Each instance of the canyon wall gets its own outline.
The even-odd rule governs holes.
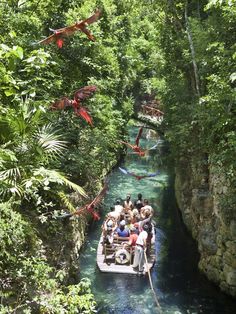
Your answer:
[[[183,220],[194,239],[196,239],[198,244],[198,248],[200,255],[199,268],[209,279],[215,283],[225,292],[235,297],[236,295],[236,208],[226,200],[233,194],[233,188],[225,176],[223,169],[219,166],[212,166],[206,157],[199,159],[180,160],[176,169],[175,189],[178,205],[182,214]]]

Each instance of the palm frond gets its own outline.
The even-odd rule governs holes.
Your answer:
[[[17,160],[17,159],[14,152],[8,149],[0,147],[0,167],[2,167],[7,163],[12,162],[16,162]]]
[[[25,193],[24,192],[20,185],[12,184],[9,181],[5,180],[1,182],[0,187],[0,194],[2,197],[3,200],[6,197],[16,196],[23,197],[21,196]]]
[[[59,192],[57,193],[59,197],[61,200],[71,213],[75,212],[76,210],[76,209],[69,199],[66,194],[62,192]]]
[[[67,142],[62,140],[61,139],[61,134],[58,134],[58,131],[53,128],[51,124],[47,124],[49,125],[44,126],[37,132],[36,137],[38,145],[42,148],[43,151],[49,155],[53,156],[54,155],[60,155],[66,147]]]
[[[87,195],[83,188],[67,179],[63,174],[55,170],[49,169],[45,169],[44,167],[40,167],[34,171],[34,175],[42,178],[47,178],[49,182],[53,182],[61,185],[65,185],[82,195],[82,196],[87,197]]]
[[[14,168],[5,169],[1,171],[0,172],[0,180],[7,180],[9,182],[16,182],[19,177],[20,179],[21,175],[20,171],[18,167],[12,167]]]

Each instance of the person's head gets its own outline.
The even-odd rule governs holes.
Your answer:
[[[133,225],[130,229],[131,234],[136,233],[137,230]]]
[[[145,218],[149,218],[151,214],[149,210],[148,209],[144,211],[144,214]]]
[[[120,215],[120,221],[125,220],[125,213],[123,211]]]
[[[112,220],[108,220],[106,226],[107,224],[107,230],[110,231],[112,230],[113,225],[113,221]]]
[[[142,194],[140,192],[138,195],[138,200],[141,200],[142,198]]]
[[[120,225],[119,225],[121,230],[123,230],[124,229],[126,224],[125,220],[121,220],[123,221],[120,221]]]
[[[116,201],[116,205],[120,205],[121,203],[120,199],[117,199]]]
[[[110,206],[110,211],[114,211],[115,210],[114,206]]]
[[[131,224],[132,219],[130,218],[132,217],[128,217],[127,220],[127,224]]]
[[[131,199],[131,195],[129,194],[127,194],[126,199],[127,201]]]
[[[148,205],[149,203],[147,199],[144,199],[144,205]]]
[[[134,220],[135,222],[139,222],[141,219],[141,218],[140,214],[138,214],[134,216]]]
[[[145,224],[142,229],[147,232],[149,232],[149,225]]]

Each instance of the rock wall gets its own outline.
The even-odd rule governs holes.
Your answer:
[[[38,234],[42,242],[42,247],[47,257],[47,260],[51,266],[53,266],[57,269],[63,271],[65,274],[64,280],[64,284],[76,284],[79,280],[79,258],[80,250],[85,240],[86,235],[86,231],[88,224],[88,216],[82,217],[75,216],[70,218],[63,218],[51,221],[47,224],[42,225],[38,229]]]
[[[214,282],[225,292],[235,297],[236,295],[236,207],[228,204],[226,200],[233,191],[233,188],[225,176],[223,170],[219,167],[212,166],[208,161],[206,156],[198,159],[180,160],[176,169],[176,176],[175,185],[177,201],[185,224],[192,235],[197,241],[200,254],[199,268],[210,280]]]

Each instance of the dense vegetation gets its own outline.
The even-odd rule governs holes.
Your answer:
[[[181,160],[186,163],[192,160],[199,164],[199,169],[203,168],[208,169],[210,165],[224,177],[231,189],[222,200],[222,205],[230,215],[226,215],[225,223],[229,223],[229,217],[235,217],[235,207],[236,203],[235,190],[236,183],[235,179],[236,167],[235,155],[236,135],[235,83],[236,79],[235,65],[236,61],[235,47],[236,1],[223,1],[219,0],[203,1],[191,0],[193,1],[169,1],[162,5],[165,15],[161,29],[161,45],[164,56],[165,63],[162,74],[165,79],[165,87],[161,97],[165,105],[167,138],[171,141],[172,152],[177,160]]]
[[[63,271],[50,262],[42,244],[42,229],[52,236],[63,229],[53,217],[62,209],[72,210],[78,204],[70,201],[69,195],[73,189],[82,196],[76,197],[80,204],[86,203],[85,194],[94,195],[100,187],[102,179],[115,163],[120,153],[119,139],[124,136],[126,123],[132,115],[135,99],[144,93],[152,94],[161,99],[165,113],[164,129],[171,144],[172,152],[176,158],[201,155],[222,167],[235,185],[235,147],[236,143],[235,122],[235,27],[236,9],[234,0],[189,1],[83,0],[44,0],[10,0],[0,2],[0,114],[0,190],[2,202],[0,206],[1,264],[1,313],[11,313],[17,308],[26,313],[32,308],[42,313],[61,313],[92,312],[95,305],[88,283],[84,281],[77,285],[66,286]],[[91,15],[97,7],[102,10],[101,20],[89,26],[97,41],[91,43],[81,31],[66,39],[62,49],[58,49],[55,44],[40,46],[35,43],[48,34],[48,27],[59,28]],[[53,111],[49,110],[50,104],[62,96],[72,96],[75,90],[89,84],[97,85],[98,91],[86,104],[94,120],[94,128],[73,114],[72,109]],[[235,195],[231,194],[230,207],[235,201]]]

